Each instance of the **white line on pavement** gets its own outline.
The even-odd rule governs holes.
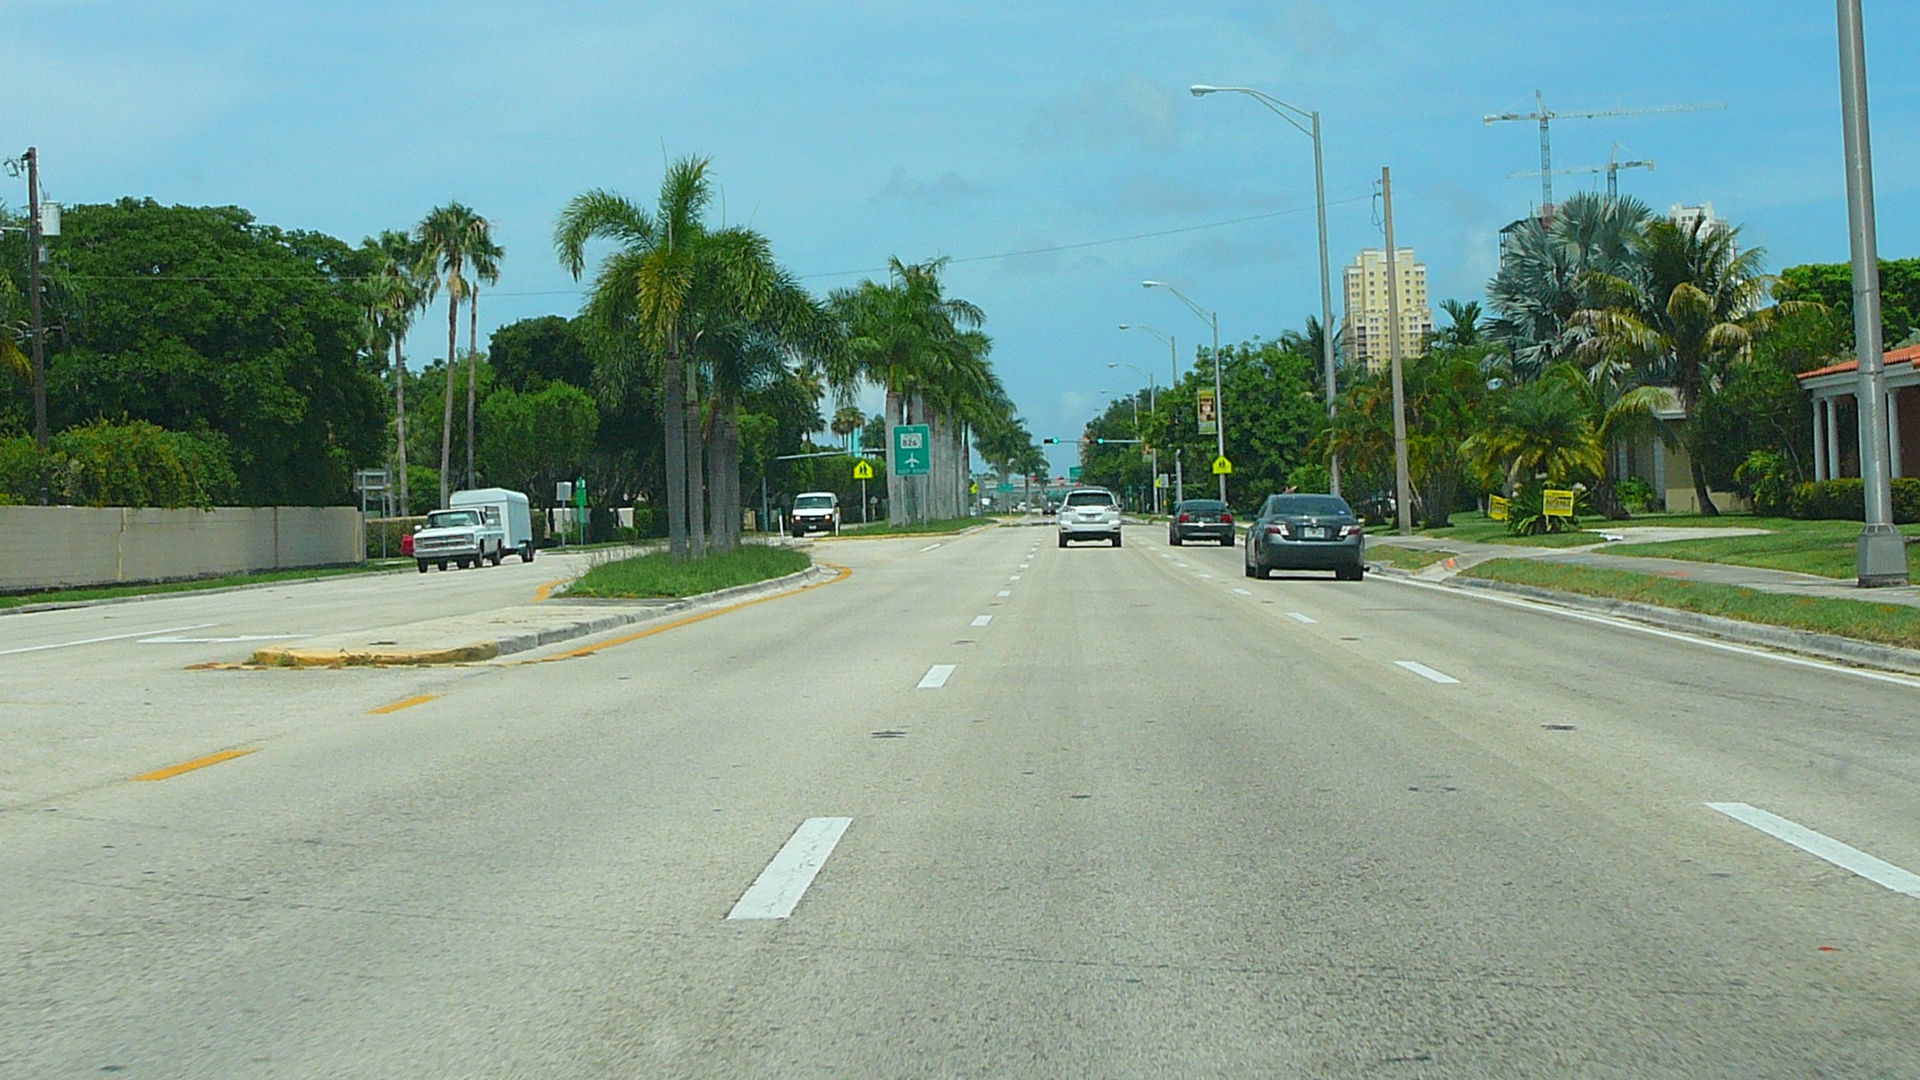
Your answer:
[[[1017,581],[1021,579],[1022,575],[1016,574],[1010,576],[1009,581]]]
[[[917,689],[942,688],[956,669],[956,665],[942,664],[932,665],[920,681]]]
[[[1297,622],[1304,624],[1314,624],[1318,622],[1311,617],[1299,612],[1286,612],[1287,617]]]
[[[1011,596],[1011,590],[1001,590],[996,593],[997,598],[1006,598]]]
[[[242,635],[227,637],[197,637],[167,636],[143,638],[137,643],[143,645],[160,644],[232,643],[237,642],[273,640],[305,636],[300,634],[266,634],[264,635]]]
[[[1404,660],[1397,660],[1396,664],[1401,667],[1433,682],[1443,684],[1458,684],[1459,680],[1438,671],[1416,661]]]
[[[805,819],[726,916],[728,920],[785,919],[790,915],[851,823],[850,817],[818,817]]]
[[[98,637],[94,638],[0,650],[0,655],[7,655],[25,653],[133,638],[137,638],[206,628],[217,624],[194,624],[190,625]]]
[[[1200,573],[1199,577],[1203,579],[1211,579],[1213,575],[1206,573]]]
[[[1720,803],[1708,802],[1706,806],[1893,891],[1920,899],[1920,876],[1803,826],[1745,803]]]
[[[937,542],[919,549],[921,553],[929,552],[943,545]]]
[[[973,627],[984,627],[991,623],[993,616],[989,614],[984,614],[975,617],[971,624]]]
[[[1613,617],[1584,612],[1551,604],[1385,575],[1375,575],[1382,581],[1527,609],[1539,613],[1568,618],[1690,643],[1708,648],[1794,665],[1909,687],[1920,688],[1920,678],[1861,668],[1724,642]]]
[[[1243,588],[1236,588],[1232,590],[1238,594],[1249,596],[1253,595],[1250,590]]]

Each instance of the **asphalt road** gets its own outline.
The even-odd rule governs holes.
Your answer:
[[[852,569],[847,579],[567,659],[425,671],[182,671],[182,662],[245,655],[241,642],[165,653],[134,638],[0,656],[0,724],[10,752],[83,713],[105,716],[72,771],[52,752],[7,768],[16,798],[0,816],[0,1074],[26,1076],[1295,1076],[1892,1077],[1920,1072],[1920,895],[1920,771],[1918,685],[1399,582],[1243,579],[1237,549],[1166,548],[1157,529],[1130,529],[1127,547],[1055,549],[1050,531],[1007,528],[949,540],[838,541],[815,553]],[[123,717],[97,701],[96,677],[126,664],[152,684],[152,705]],[[163,780],[127,778],[223,747],[253,752]],[[290,613],[369,582],[311,585]],[[139,728],[163,722],[180,757],[161,756]]]

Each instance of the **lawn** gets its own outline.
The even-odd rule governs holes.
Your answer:
[[[1381,544],[1371,544],[1366,548],[1368,560],[1389,564],[1399,569],[1418,570],[1458,554],[1441,550],[1411,548]]]
[[[666,552],[655,552],[598,564],[567,588],[565,596],[590,598],[684,598],[718,590],[772,579],[805,570],[812,562],[804,553],[792,549],[747,543],[728,553],[675,563]]]
[[[1733,564],[1805,573],[1841,579],[1854,578],[1856,571],[1856,540],[1863,526],[1851,521],[1818,521],[1742,516],[1686,520],[1687,525],[1710,523],[1770,529],[1769,535],[1719,537],[1665,542],[1615,545],[1602,549],[1608,553]],[[1908,537],[1920,536],[1920,524],[1900,527]],[[1655,521],[1636,519],[1628,524],[1681,524],[1670,520]]]
[[[0,595],[0,609],[50,603],[69,603],[147,595],[198,591],[239,586],[303,580],[371,572],[412,566],[412,559],[374,560],[351,566],[291,569],[219,576],[181,581],[75,588],[27,593]]]
[[[1920,607],[1841,599],[1772,594],[1742,587],[1690,581],[1625,571],[1565,565],[1528,559],[1500,558],[1466,569],[1463,576],[1532,586],[1566,592],[1638,602],[1762,624],[1819,632],[1911,648],[1920,648]]]

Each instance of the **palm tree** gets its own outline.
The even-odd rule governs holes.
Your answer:
[[[717,444],[715,530],[724,545],[736,534],[738,517],[738,394],[788,356],[825,355],[831,350],[832,329],[819,307],[773,259],[765,237],[739,227],[708,228],[701,219],[713,196],[707,158],[687,157],[673,164],[664,176],[655,210],[648,210],[619,195],[596,188],[572,199],[556,221],[553,240],[560,260],[577,279],[584,272],[587,243],[607,239],[619,246],[601,261],[582,315],[606,332],[630,338],[644,354],[661,362],[669,550],[675,560],[704,555],[702,448],[710,419]],[[702,374],[713,391],[714,412],[704,418],[699,391]]]
[[[1593,302],[1576,313],[1570,323],[1594,337],[1583,353],[1633,365],[1643,383],[1671,387],[1682,411],[1691,419],[1702,394],[1714,385],[1730,364],[1744,361],[1755,328],[1806,304],[1782,304],[1762,310],[1772,279],[1762,272],[1764,249],[1738,251],[1738,228],[1703,229],[1700,221],[1686,228],[1669,221],[1655,221],[1634,243],[1635,264],[1622,273],[1588,272],[1583,282]],[[1694,423],[1687,426],[1691,478],[1702,515],[1717,515],[1709,494]]]
[[[976,385],[989,343],[983,335],[967,337],[985,321],[983,312],[971,302],[946,296],[940,279],[946,259],[910,265],[891,258],[887,283],[866,281],[855,287],[834,292],[829,303],[844,332],[845,350],[828,373],[836,388],[847,393],[863,379],[886,389],[886,425],[890,429],[903,423],[930,423],[936,419],[930,404],[951,406],[969,383]],[[897,524],[930,519],[926,482],[905,483],[892,472],[892,446],[888,445],[889,519]]]
[[[470,486],[477,483],[474,465],[475,419],[477,388],[477,366],[479,355],[477,347],[477,326],[480,283],[497,284],[499,277],[499,261],[505,252],[487,236],[477,243],[469,255],[473,279],[469,287],[469,313],[468,386],[466,408],[466,479]]]
[[[857,406],[847,405],[839,408],[835,413],[830,424],[830,431],[842,440],[843,447],[851,450],[850,436],[867,422],[864,414]]]
[[[1508,347],[1513,375],[1521,382],[1537,378],[1556,362],[1569,358],[1579,339],[1569,333],[1572,316],[1586,305],[1582,284],[1587,273],[1619,275],[1628,271],[1635,261],[1635,242],[1652,216],[1651,209],[1637,199],[1580,192],[1554,208],[1551,220],[1529,219],[1516,229],[1497,274],[1488,285],[1488,298],[1496,317],[1487,330]]]
[[[448,498],[458,318],[459,308],[470,286],[463,272],[469,261],[478,252],[494,250],[490,236],[490,223],[468,207],[456,201],[434,209],[415,227],[414,238],[419,247],[422,274],[427,280],[427,295],[429,302],[443,286],[448,296],[448,340],[440,464],[440,505],[445,506]]]
[[[1466,441],[1465,448],[1488,471],[1506,471],[1509,494],[1524,480],[1543,473],[1550,482],[1564,482],[1585,475],[1597,474],[1602,470],[1604,455],[1576,379],[1546,377],[1511,389],[1501,398],[1488,422]]]
[[[1449,318],[1449,325],[1433,333],[1434,344],[1466,348],[1475,347],[1482,343],[1485,328],[1480,305],[1477,301],[1461,301],[1447,298],[1440,305]]]
[[[354,283],[353,292],[363,314],[368,351],[391,351],[390,369],[394,379],[395,437],[399,505],[403,515],[411,511],[406,434],[404,342],[415,314],[425,303],[425,288],[415,272],[419,261],[411,238],[405,233],[389,229],[361,244],[373,263],[372,273]]]

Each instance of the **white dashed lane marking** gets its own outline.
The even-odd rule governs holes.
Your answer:
[[[779,920],[790,915],[851,823],[850,817],[818,817],[804,820],[726,916],[728,920]]]
[[[921,553],[929,552],[942,546],[942,544],[937,542],[919,549]]]
[[[1011,596],[1011,590],[1001,590],[996,593],[997,598],[1007,598]]]
[[[917,689],[942,688],[956,669],[956,665],[946,664],[937,664],[931,666],[918,684]]]
[[[1253,595],[1250,590],[1243,588],[1236,588],[1233,591],[1241,595],[1249,596]]]
[[[1888,889],[1912,897],[1920,898],[1920,876],[1786,819],[1744,803],[1705,803],[1707,807],[1777,838]]]
[[[1314,624],[1318,622],[1311,617],[1299,612],[1287,612],[1287,617],[1297,622],[1304,624]]]
[[[1407,660],[1399,660],[1394,662],[1405,669],[1433,682],[1441,684],[1458,684],[1459,680],[1418,662]]]
[[[992,615],[983,614],[975,617],[971,624],[973,627],[983,627],[989,625],[993,619]]]

